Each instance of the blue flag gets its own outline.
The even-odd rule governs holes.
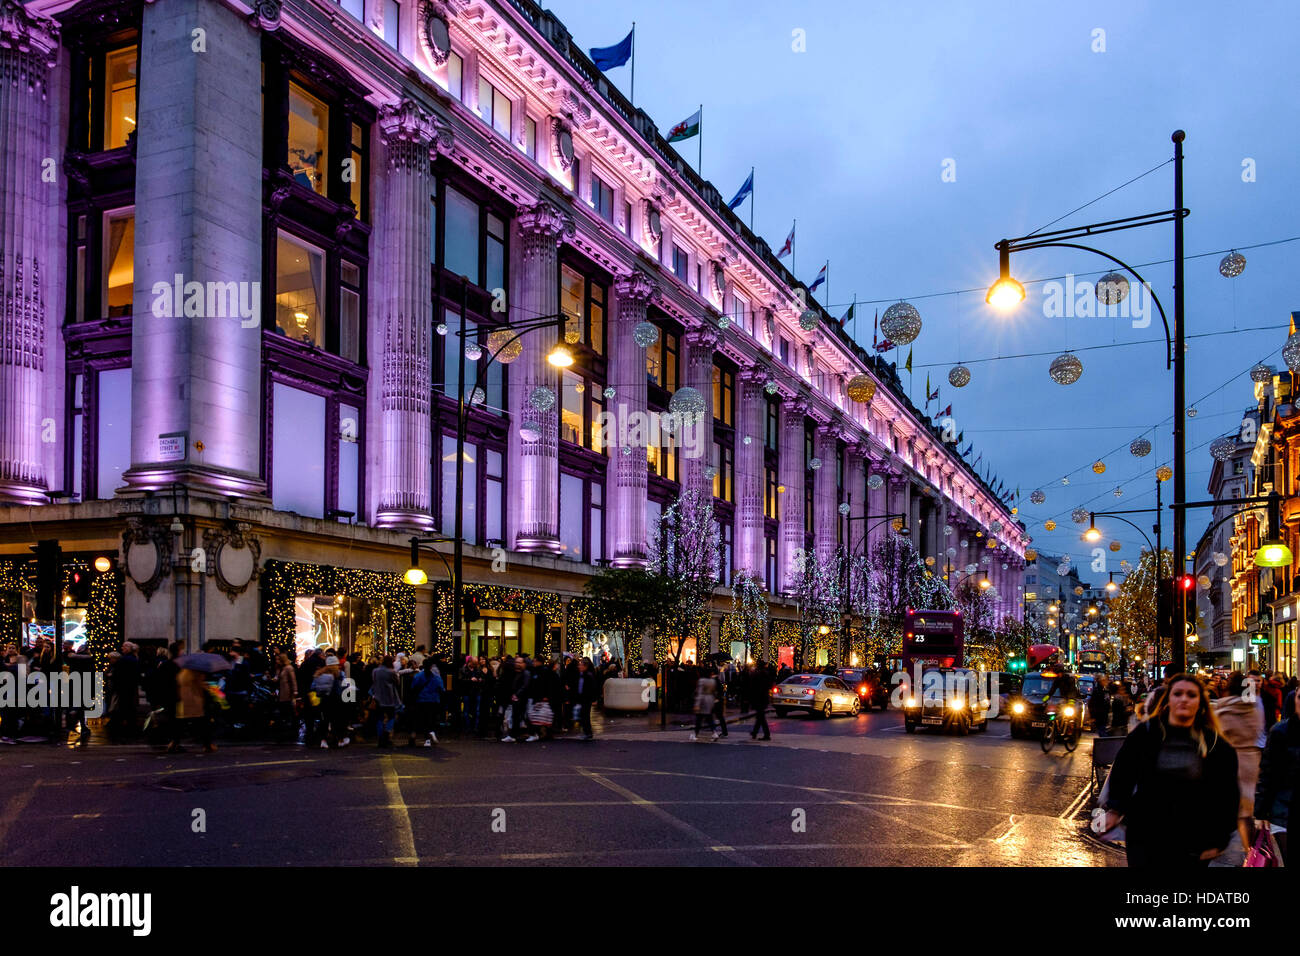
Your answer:
[[[631,58],[634,29],[620,43],[607,47],[590,49],[590,56],[597,68],[604,71],[625,65]]]
[[[728,204],[728,208],[733,210],[742,203],[747,196],[752,193],[753,187],[753,169],[734,197]]]

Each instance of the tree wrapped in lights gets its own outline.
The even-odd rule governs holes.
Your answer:
[[[708,609],[719,580],[721,549],[720,537],[714,516],[712,496],[695,489],[685,489],[674,504],[663,512],[657,536],[649,543],[648,570],[675,582],[677,634],[666,637],[670,642],[666,650],[679,663],[687,639],[694,636],[698,653],[707,641],[709,618]],[[658,640],[656,640],[656,658],[660,657]]]
[[[758,579],[742,569],[735,575],[732,585],[732,610],[728,617],[729,633],[733,639],[744,643],[747,657],[752,660],[764,658],[763,643],[767,627],[768,613],[767,598]]]
[[[810,647],[832,648],[838,640],[839,622],[845,606],[843,585],[846,556],[841,548],[821,559],[809,552],[798,553],[794,556],[791,595],[795,598],[798,610],[800,659],[797,663],[802,667],[809,667],[808,654]]]
[[[1150,644],[1157,632],[1156,623],[1157,618],[1155,593],[1158,569],[1163,569],[1167,577],[1175,567],[1172,552],[1165,548],[1159,568],[1154,553],[1144,549],[1136,567],[1131,569],[1120,584],[1117,592],[1110,601],[1109,624],[1113,634],[1120,639],[1120,644],[1130,650]],[[1167,639],[1161,637],[1157,649],[1157,661],[1171,660],[1171,648]]]
[[[950,610],[955,607],[954,597],[945,580],[927,568],[909,538],[891,531],[871,549],[870,558],[858,556],[851,565],[853,606],[850,611],[861,619],[864,633],[864,662],[872,655],[885,656],[901,651],[901,634],[907,609]]]
[[[640,568],[608,568],[590,578],[585,586],[589,609],[588,624],[607,630],[622,631],[628,636],[627,653],[629,659],[640,653],[641,641],[652,640],[655,635],[668,633],[677,609],[678,596],[676,582],[668,576]],[[574,604],[570,608],[571,641],[576,640],[578,629],[574,623]]]

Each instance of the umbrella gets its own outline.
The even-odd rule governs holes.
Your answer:
[[[223,656],[213,653],[201,652],[179,656],[175,662],[179,668],[210,674],[233,669],[231,662]]]
[[[733,659],[730,654],[722,652],[716,652],[707,655],[706,660],[717,663],[732,661]]]

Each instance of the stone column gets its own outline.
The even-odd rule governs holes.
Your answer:
[[[765,570],[764,509],[765,484],[764,453],[766,403],[763,388],[767,377],[764,370],[757,367],[740,372],[736,458],[738,499],[735,560],[737,570],[743,570],[762,583]]]
[[[59,27],[55,21],[27,12],[22,5],[6,0],[0,6],[0,267],[0,503],[45,504],[48,485],[42,445],[43,420],[54,418],[43,410],[47,309],[55,298],[50,293],[51,280],[57,275],[57,249],[49,248],[53,233],[50,198],[58,196],[58,187],[43,182],[44,159],[51,155],[50,130],[52,111],[46,95],[59,47]]]
[[[911,485],[910,480],[905,473],[895,469],[906,469],[901,463],[896,463],[891,466],[891,472],[888,479],[889,496],[887,509],[886,513],[903,515],[911,531],[911,506],[910,495]],[[884,523],[886,528],[892,531],[894,519]]]
[[[867,455],[869,451],[863,443],[848,446],[847,454],[846,489],[849,495],[850,511],[845,540],[846,551],[851,554],[866,554],[866,533],[870,522],[862,520],[866,515],[875,513],[869,510],[869,494],[866,485],[866,476],[868,465]]]
[[[908,507],[910,539],[915,550],[923,556],[923,544],[921,522],[922,495],[919,488],[915,487],[913,481],[909,478],[908,487]]]
[[[516,550],[560,554],[558,464],[559,376],[546,357],[555,344],[555,331],[547,328],[523,335],[523,354],[510,366],[509,409],[516,426],[510,432],[510,501],[515,505],[513,527]],[[559,313],[558,286],[558,244],[563,236],[573,234],[573,219],[547,200],[521,210],[514,223],[511,287],[511,321],[520,323]],[[527,425],[531,440],[524,440],[519,433]]]
[[[815,456],[823,463],[814,474],[814,538],[816,554],[819,561],[828,561],[834,553],[837,545],[836,525],[839,519],[836,509],[836,469],[839,429],[835,424],[828,424],[817,427],[814,449]]]
[[[712,445],[713,425],[712,374],[714,353],[720,340],[719,332],[707,326],[688,331],[685,336],[684,377],[685,385],[697,390],[703,398],[705,408],[702,417],[689,424],[682,422],[678,433],[682,474],[680,478],[683,491],[699,491],[702,500],[712,497]]]
[[[615,310],[607,341],[611,380],[618,383],[615,399],[606,402],[606,413],[611,415],[612,427],[608,430],[613,481],[610,493],[613,508],[606,512],[612,525],[613,565],[617,567],[644,567],[647,559],[647,442],[650,436],[644,424],[647,407],[647,385],[644,350],[634,342],[633,332],[637,325],[646,320],[648,303],[658,294],[658,287],[646,273],[638,270],[615,281]]]
[[[262,35],[238,10],[206,0],[174,0],[143,5],[140,47],[141,77],[136,148],[134,291],[132,333],[132,465],[123,476],[129,486],[144,490],[178,483],[224,496],[264,497],[263,456],[262,282],[270,279],[263,275],[263,128],[260,110]],[[160,435],[185,434],[188,443],[183,461],[165,458]],[[207,51],[194,54],[191,33],[202,22]],[[267,16],[278,20],[278,6],[267,6]],[[243,302],[255,305],[245,316]]]
[[[780,494],[780,533],[779,590],[789,591],[797,574],[796,563],[805,552],[804,510],[804,421],[808,408],[807,403],[799,398],[785,402],[781,412],[781,435],[779,469],[779,479],[784,492]]]
[[[430,530],[433,526],[432,487],[431,375],[432,335],[430,315],[431,173],[429,149],[436,133],[433,119],[410,100],[382,109],[377,125],[386,151],[386,171],[383,177],[383,219],[376,225],[376,268],[372,270],[372,314],[382,330],[382,339],[372,335],[372,356],[382,357],[382,380],[377,382],[380,399],[380,489],[375,521],[380,526]],[[446,338],[447,348],[461,347],[459,339],[450,334]]]

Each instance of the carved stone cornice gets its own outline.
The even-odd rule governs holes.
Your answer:
[[[641,303],[648,303],[658,296],[660,289],[658,283],[643,270],[635,269],[629,274],[617,277],[614,284],[616,294],[620,300],[631,300]]]
[[[694,349],[706,350],[711,352],[717,349],[722,337],[717,328],[705,325],[687,331],[683,337],[687,344]]]
[[[29,92],[39,91],[43,99],[46,95],[45,74],[57,64],[60,41],[60,25],[52,19],[31,13],[17,0],[0,0],[0,63],[3,63],[2,80],[13,85],[25,84]]]
[[[253,11],[248,21],[266,32],[274,32],[278,30],[281,24],[281,12],[282,4],[281,0],[253,0]]]
[[[441,130],[434,118],[411,99],[405,98],[395,104],[388,104],[382,107],[377,121],[382,141],[387,149],[390,168],[412,171],[427,167],[430,145],[443,133],[450,137],[450,130]]]
[[[540,200],[531,206],[523,207],[515,220],[521,233],[526,236],[548,238],[558,242],[562,237],[571,236],[575,233],[574,219],[550,201]]]

